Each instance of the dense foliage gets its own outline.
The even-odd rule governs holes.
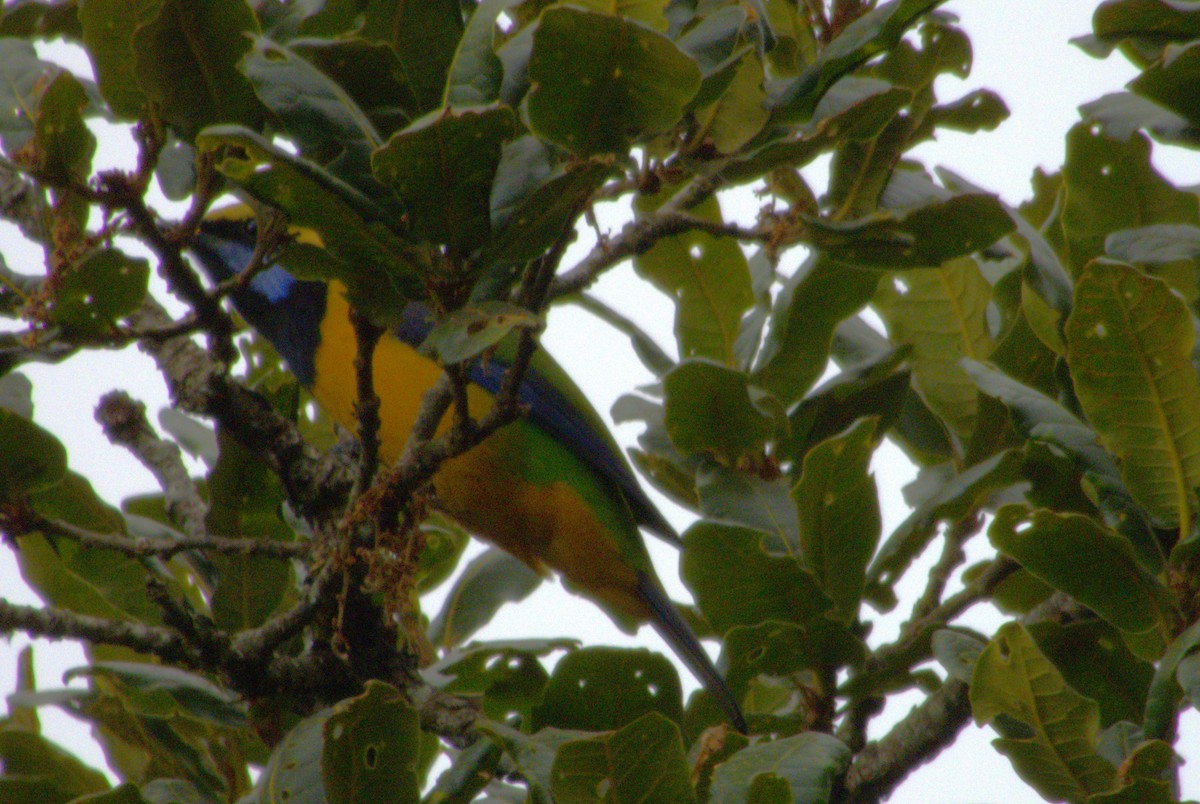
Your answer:
[[[1176,147],[1200,144],[1200,4],[1178,0],[1106,0],[1080,45],[1099,58],[1118,50],[1142,71],[1126,90],[1095,100],[1069,134],[1063,169],[1035,176],[1030,201],[1012,210],[985,189],[905,156],[943,128],[979,134],[1008,115],[994,92],[938,99],[937,77],[970,72],[971,44],[937,0],[424,0],[72,0],[15,2],[0,13],[0,213],[45,253],[44,269],[1,262],[0,311],[12,324],[0,340],[0,526],[42,608],[0,600],[0,630],[85,642],[87,690],[36,689],[28,651],[0,733],[0,798],[7,802],[410,801],[652,801],[837,802],[879,800],[974,720],[996,730],[995,747],[1047,801],[1176,802],[1179,711],[1200,703],[1200,510],[1200,379],[1195,337],[1200,303],[1200,202],[1153,169],[1151,138]],[[514,396],[434,437],[433,423],[462,397],[463,367],[509,337],[527,358],[549,304],[581,304],[627,335],[657,383],[620,399],[613,416],[645,425],[632,459],[651,484],[696,514],[679,556],[697,630],[722,645],[721,666],[749,716],[750,735],[733,732],[704,692],[684,702],[675,665],[657,654],[555,640],[475,641],[497,610],[542,582],[519,561],[493,549],[458,567],[468,535],[430,511],[424,485],[438,465],[521,413]],[[263,343],[240,332],[224,298],[281,254],[307,276],[341,280],[355,309],[361,355],[411,298],[429,301],[443,316],[426,346],[447,370],[404,457],[377,472],[370,372],[360,372],[360,448],[349,448]],[[115,447],[136,454],[162,488],[115,504],[70,469],[70,446],[35,423],[25,362],[81,367],[95,350],[131,345],[153,357],[175,401],[156,432],[135,399],[118,392],[101,399],[96,416]],[[259,246],[245,276],[213,287],[200,280],[186,249],[205,213],[233,193],[259,210]],[[675,302],[675,349],[666,349],[585,291],[604,271],[630,258],[646,283]],[[884,534],[870,459],[888,438],[919,467],[906,521]],[[41,735],[37,707],[62,706],[93,726],[122,787]],[[127,171],[93,172],[96,119],[128,124],[139,158]],[[630,220],[571,265],[562,258],[598,203],[624,205]],[[42,60],[34,44],[59,38],[84,47],[94,81]],[[749,223],[722,217],[721,189],[754,184],[763,206]],[[918,600],[898,600],[896,584],[928,550],[938,556]],[[1011,620],[990,635],[955,623],[972,605],[998,606]],[[874,720],[888,698],[918,689],[923,700],[890,730]],[[873,620],[900,605],[909,611],[895,642],[869,641]],[[178,220],[161,218],[151,206],[158,193],[187,205]],[[965,569],[965,543],[988,540],[994,557]],[[453,583],[441,612],[422,611],[422,594]],[[829,157],[828,186],[813,188],[807,166]],[[324,249],[289,238],[288,223],[316,231]],[[206,462],[204,477],[188,476],[181,449]],[[786,255],[803,255],[798,271],[779,269]]]

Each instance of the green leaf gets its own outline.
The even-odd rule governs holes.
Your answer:
[[[149,265],[146,259],[132,257],[115,248],[104,248],[89,255],[78,264],[66,269],[59,282],[55,285],[51,310],[55,320],[69,333],[84,336],[111,334],[117,321],[138,309],[146,295],[149,277]]]
[[[303,156],[321,165],[332,174],[377,201],[385,194],[371,173],[371,153],[384,142],[371,120],[342,86],[300,55],[263,37],[258,37],[240,62],[240,69],[251,82],[258,97],[280,122],[284,130]]]
[[[237,69],[237,62],[252,45],[249,36],[259,33],[257,22],[250,7],[239,0],[214,0],[199,5],[181,0],[162,0],[156,15],[135,29],[133,42],[137,83],[150,99],[157,103],[163,120],[177,129],[183,138],[190,139],[204,126],[221,123],[236,123],[257,129],[263,118],[263,111],[248,81]]]
[[[401,62],[395,52],[387,44],[365,41],[358,38],[332,39],[318,39],[294,40],[288,43],[292,51],[301,55],[342,88],[362,112],[366,114],[378,132],[385,138],[408,125],[418,116],[418,103],[406,79]]]
[[[1178,713],[1177,709],[1182,693],[1176,677],[1179,665],[1200,646],[1200,621],[1192,624],[1175,638],[1169,645],[1159,661],[1147,695],[1143,720],[1146,739],[1174,740]]]
[[[515,123],[511,110],[501,107],[494,109],[456,113],[447,111],[425,117],[395,135],[372,156],[372,166],[379,179],[392,187],[407,204],[414,232],[427,240],[448,245],[454,255],[465,256],[485,242],[490,234],[490,196],[503,142],[513,136]]]
[[[575,4],[586,10],[608,15],[624,17],[639,22],[648,28],[661,32],[667,31],[668,23],[664,13],[669,0],[580,0]]]
[[[1014,450],[1009,449],[958,473],[938,484],[935,493],[915,507],[909,515],[892,533],[878,551],[867,572],[868,581],[892,586],[901,578],[912,562],[925,548],[936,534],[938,523],[958,521],[981,506],[998,491],[1008,488],[1022,480],[1021,469],[1022,455]]]
[[[328,800],[323,779],[325,738],[324,729],[334,710],[326,708],[302,720],[289,731],[275,747],[252,792],[243,799],[248,804],[275,804],[283,802],[290,804],[327,804]]]
[[[889,293],[880,306],[893,341],[912,345],[913,385],[931,410],[943,419],[951,430],[964,442],[973,433],[978,409],[978,391],[960,363],[961,358],[986,359],[993,347],[986,317],[992,290],[972,258],[959,258],[931,270],[909,271],[896,276],[894,293]]]
[[[385,323],[393,321],[411,298],[421,298],[424,292],[422,277],[428,272],[428,256],[392,232],[383,222],[387,214],[363,195],[309,161],[288,154],[252,132],[239,127],[213,127],[197,137],[198,150],[218,152],[217,168],[259,200],[286,212],[293,225],[312,229],[320,236],[324,250],[298,244],[289,249],[285,262],[294,273],[344,281],[355,305]]]
[[[421,352],[432,357],[443,365],[452,365],[476,357],[497,344],[516,329],[539,330],[542,326],[541,319],[524,308],[507,302],[497,301],[487,301],[458,309],[437,323],[420,346]]]
[[[817,444],[845,430],[859,418],[873,416],[879,418],[879,431],[886,431],[899,415],[904,397],[909,391],[910,374],[899,368],[909,354],[907,346],[883,351],[877,356],[848,366],[807,395],[789,414],[789,431],[778,447],[779,456],[792,459],[796,467],[801,465],[801,459]]]
[[[1101,447],[1097,432],[1064,408],[1056,401],[1036,390],[983,363],[965,358],[961,364],[980,391],[1004,403],[1009,409],[1014,425],[1021,434],[1029,438],[1050,443],[1063,450],[1084,469],[1119,482],[1119,471],[1111,455]]]
[[[811,117],[817,104],[838,80],[879,54],[892,49],[908,29],[921,16],[940,4],[944,0],[895,0],[880,5],[846,26],[820,53],[798,78],[790,82],[770,103],[774,107],[773,122],[783,124],[805,121]]]
[[[785,282],[776,299],[771,318],[771,326],[751,374],[754,384],[769,391],[786,406],[802,398],[825,370],[834,331],[840,322],[860,310],[875,292],[879,277],[872,273],[842,267],[829,260],[818,257],[809,259]]]
[[[83,113],[89,102],[88,95],[81,83],[69,73],[63,72],[57,76],[42,95],[38,108],[35,130],[35,140],[38,150],[39,169],[50,183],[86,183],[91,170],[92,158],[96,149],[96,138],[83,121]]]
[[[543,729],[532,735],[526,734],[493,721],[481,721],[478,725],[479,730],[498,742],[508,755],[524,778],[529,787],[530,800],[532,804],[553,804],[554,800],[551,795],[553,765],[559,748],[564,745],[591,736],[583,733],[549,728]]]
[[[447,75],[463,32],[463,18],[459,0],[425,0],[418,2],[403,0],[369,0],[358,35],[368,40],[386,43],[396,52],[402,64],[402,70],[417,99],[420,113],[440,107],[447,82]]]
[[[135,713],[163,719],[182,715],[195,721],[228,728],[247,728],[246,704],[237,694],[221,689],[204,677],[174,667],[135,662],[105,661],[66,670],[63,677],[65,683],[79,677],[102,678],[122,686],[122,696]]]
[[[321,772],[328,804],[362,804],[379,801],[418,801],[420,789],[416,771],[419,752],[420,730],[418,714],[394,687],[369,679],[364,692],[355,698],[344,700],[335,706],[322,727],[324,741],[321,750]]]
[[[690,137],[691,142],[708,144],[720,154],[732,154],[737,152],[760,132],[771,115],[765,104],[766,94],[763,88],[764,75],[762,62],[752,54],[747,54],[740,62],[727,89],[716,101],[696,113],[698,128]]]
[[[660,654],[643,649],[626,649],[595,647],[570,652],[559,661],[544,691],[542,701],[533,709],[533,727],[535,731],[546,726],[587,731],[609,731],[622,728],[649,713],[656,713],[679,724],[683,716],[682,693],[678,673],[670,660]]]
[[[123,119],[136,120],[142,114],[146,101],[146,96],[138,85],[133,40],[137,27],[148,20],[158,7],[158,0],[83,0],[78,7],[79,21],[82,27],[83,42],[93,67],[100,92],[114,113]]]
[[[897,269],[941,266],[949,261],[981,250],[1015,229],[1015,224],[1004,206],[995,196],[986,194],[963,194],[900,212],[886,212],[858,220],[843,222],[803,216],[808,228],[808,240],[830,258],[853,266]]]
[[[787,738],[755,744],[736,753],[714,771],[712,783],[712,800],[732,804],[760,800],[751,797],[751,791],[764,789],[754,784],[758,777],[769,774],[785,780],[792,794],[789,800],[800,804],[828,804],[832,799],[834,782],[849,768],[851,750],[835,737],[817,732],[806,732]]]
[[[509,142],[504,146],[491,191],[491,237],[471,263],[486,273],[474,295],[479,299],[481,287],[490,298],[501,297],[519,276],[516,272],[519,267],[541,256],[571,229],[593,194],[613,171],[613,165],[606,159],[573,160],[564,164],[554,164],[551,149],[530,134]]]
[[[47,40],[61,38],[74,42],[79,42],[81,35],[75,2],[62,3],[57,0],[10,0],[0,12],[0,37],[20,37],[24,39],[41,38]]]
[[[799,524],[796,505],[791,497],[788,481],[784,478],[764,479],[750,473],[728,468],[714,461],[707,461],[695,474],[695,485],[701,512],[709,519],[739,524],[772,536],[768,543],[772,551],[779,553],[794,552],[799,541]]]
[[[1104,254],[1105,237],[1116,231],[1159,223],[1197,224],[1200,220],[1200,202],[1194,194],[1178,189],[1155,170],[1150,161],[1150,143],[1143,134],[1135,134],[1126,141],[1115,140],[1099,132],[1096,126],[1080,123],[1073,127],[1067,135],[1066,163],[1064,167],[1065,199],[1061,222],[1074,275],[1079,276],[1089,261]]]
[[[430,625],[428,631],[431,642],[443,648],[460,644],[473,633],[488,623],[503,604],[523,600],[541,583],[541,577],[521,561],[498,549],[490,548],[469,563],[447,596],[442,609]]]
[[[775,621],[766,622],[753,626],[736,626],[727,632],[724,639],[724,647],[728,661],[727,682],[736,694],[747,687],[754,677],[761,675],[786,678],[805,670],[861,666],[866,654],[865,643],[843,626],[823,617],[816,617],[804,625]]]
[[[695,801],[679,729],[674,723],[657,713],[649,713],[611,735],[564,743],[558,750],[551,772],[551,790],[554,800],[563,804],[654,801],[687,803]]]
[[[504,73],[503,65],[495,54],[494,47],[498,17],[513,5],[517,4],[518,0],[483,0],[475,9],[466,25],[450,66],[442,105],[449,107],[480,106],[491,104],[499,99]]]
[[[209,505],[205,520],[208,531],[230,537],[256,538],[264,540],[291,541],[295,534],[280,515],[283,504],[283,492],[259,453],[250,449],[223,429],[218,431],[219,459],[207,477]],[[279,607],[292,585],[291,570],[287,563],[271,557],[250,555],[224,555],[211,558],[218,573],[218,581],[210,593],[212,616],[218,627],[234,632],[259,626]]]
[[[988,531],[989,539],[997,549],[1014,558],[1033,574],[1075,598],[1121,630],[1134,633],[1164,625],[1160,602],[1167,592],[1155,579],[1139,567],[1130,542],[1089,518],[1078,514],[1060,514],[1044,509],[1030,510],[1022,505],[1008,505],[999,509]]]
[[[108,790],[109,784],[104,774],[86,765],[69,752],[39,735],[10,729],[0,729],[0,765],[5,769],[0,779],[0,797],[15,804],[50,802],[67,802],[79,796]]]
[[[524,722],[531,722],[533,709],[542,699],[550,675],[538,658],[557,650],[573,650],[579,646],[571,640],[523,640],[479,643],[473,642],[467,647],[451,649],[442,660],[425,671],[432,684],[451,694],[481,699],[483,712],[489,717],[502,721],[518,716]]]
[[[1128,84],[1128,88],[1139,95],[1186,118],[1193,126],[1200,125],[1200,107],[1193,92],[1188,91],[1200,78],[1200,49],[1195,41],[1186,43],[1169,45],[1163,50],[1162,58],[1149,66]]]
[[[528,121],[535,134],[580,155],[627,152],[634,140],[670,129],[681,119],[685,107],[699,88],[701,77],[698,65],[665,37],[635,23],[615,17],[564,7],[553,7],[544,11],[534,35],[527,73],[533,87],[526,100]]]
[[[1075,308],[1066,325],[1067,359],[1082,408],[1108,449],[1119,460],[1126,487],[1154,519],[1166,526],[1186,526],[1195,507],[1195,489],[1200,483],[1200,382],[1189,359],[1195,335],[1191,317],[1184,303],[1161,282],[1124,265],[1092,262],[1077,282]]]
[[[502,751],[495,740],[483,738],[461,751],[453,758],[449,766],[439,776],[434,786],[428,790],[423,801],[438,804],[442,802],[473,802],[484,788],[489,786],[497,775],[497,767],[502,756]]]
[[[421,531],[426,544],[418,559],[417,578],[417,592],[423,594],[437,587],[451,576],[457,568],[460,560],[470,540],[468,532],[455,522],[435,512],[430,515],[421,524]]]
[[[1122,721],[1140,722],[1154,671],[1152,664],[1134,655],[1113,627],[1102,621],[1093,619],[1063,624],[1047,621],[1031,624],[1029,629],[1039,648],[1056,666],[1072,689],[1097,702],[1099,709],[1101,726],[1106,728]]]
[[[819,444],[805,456],[800,480],[791,491],[799,517],[799,554],[834,605],[830,617],[848,623],[856,619],[865,581],[865,571],[879,541],[881,522],[878,494],[869,466],[879,439],[876,419],[863,419],[842,434]]]
[[[1188,40],[1200,37],[1200,16],[1196,15],[1187,2],[1181,3],[1176,0],[1109,0],[1098,7],[1092,21],[1094,34],[1100,40],[1114,44],[1130,38],[1161,44],[1166,42]]]
[[[690,359],[681,363],[664,376],[665,406],[665,425],[672,442],[684,453],[710,452],[732,465],[743,456],[760,450],[774,428],[772,419],[755,404],[747,376],[743,372],[701,359]]]
[[[1097,705],[1070,689],[1054,666],[1038,649],[1028,632],[1016,622],[1003,625],[977,660],[970,690],[972,710],[977,724],[990,723],[999,730],[1012,728],[1005,723],[1014,720],[1026,727],[993,741],[993,745],[1012,762],[1017,773],[1046,799],[1083,802],[1090,794],[1112,790],[1116,783],[1116,769],[1096,753],[1099,719]]]
[[[30,493],[52,488],[63,479],[67,471],[67,456],[65,448],[53,435],[25,417],[6,409],[0,409],[0,499],[13,501]]]
[[[149,573],[146,565],[114,551],[82,546],[72,540],[48,538],[38,533],[21,537],[18,557],[23,578],[47,603],[83,614],[122,620],[132,619],[157,625],[161,618],[161,609],[151,602],[146,590]],[[86,479],[68,472],[57,484],[33,495],[32,501],[38,512],[52,519],[61,519],[76,526],[99,532],[125,534],[124,517],[98,497]]]
[[[720,635],[737,625],[751,626],[770,621],[804,624],[831,608],[832,604],[812,575],[800,566],[794,557],[769,554],[761,545],[765,534],[748,528],[715,522],[702,521],[689,528],[683,537],[684,546],[680,561],[681,575],[707,619]]]
[[[847,141],[870,141],[879,135],[900,109],[912,101],[912,92],[880,80],[850,76],[841,80],[830,89],[818,104],[810,121],[802,127],[798,136],[784,139],[772,139],[754,150],[747,156],[739,158],[722,171],[722,175],[735,183],[756,180],[774,168],[782,166],[803,167],[823,152],[833,149]]]
[[[34,135],[40,98],[55,76],[62,72],[62,68],[39,59],[32,43],[21,39],[0,37],[0,142],[7,153],[12,154],[27,143]]]
[[[660,239],[649,250],[634,258],[635,271],[673,300],[676,306],[675,333],[681,358],[704,357],[735,367],[734,346],[742,316],[754,303],[749,267],[745,256],[733,238],[712,236],[699,231],[691,231]],[[689,211],[694,215],[718,224],[722,221],[721,209],[716,197],[712,196]],[[643,197],[635,200],[635,211],[649,214],[667,199]]]

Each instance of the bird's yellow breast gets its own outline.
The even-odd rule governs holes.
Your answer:
[[[482,538],[488,539],[542,573],[547,566],[569,578],[572,585],[606,605],[628,627],[650,615],[637,589],[636,567],[643,562],[622,548],[622,536],[638,538],[635,521],[616,491],[546,433],[523,420],[501,429],[475,448],[444,463],[433,479],[438,507]],[[374,385],[380,400],[380,455],[388,462],[399,457],[418,414],[424,391],[436,382],[443,370],[401,340],[387,336],[380,341],[374,355]],[[330,288],[316,359],[316,380],[311,392],[324,409],[343,426],[356,427],[356,342],[349,320],[349,305],[335,284]],[[467,391],[472,416],[479,417],[489,410],[494,400],[486,390],[472,384]]]

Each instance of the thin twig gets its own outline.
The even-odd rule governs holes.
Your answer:
[[[181,552],[193,550],[232,556],[261,556],[281,559],[302,558],[310,552],[312,546],[306,542],[287,542],[262,539],[204,536],[197,538],[188,537],[167,541],[145,537],[132,537],[89,530],[64,521],[33,514],[26,522],[25,532],[43,532],[74,541],[86,547],[112,550],[134,558],[154,557],[168,559]]]
[[[700,231],[716,237],[731,237],[741,241],[766,242],[771,239],[771,230],[762,228],[746,228],[737,224],[714,221],[688,214],[673,203],[654,214],[626,223],[618,236],[594,247],[589,255],[554,281],[549,290],[549,298],[553,299],[580,292],[596,280],[601,273],[629,258],[643,254],[664,238],[692,231]]]
[[[358,437],[360,448],[359,470],[355,490],[355,495],[370,486],[378,467],[380,446],[380,408],[381,402],[374,385],[374,355],[384,330],[371,322],[368,317],[353,306],[349,314],[356,339],[356,352],[354,362],[356,381],[356,395],[355,412],[358,425]]]

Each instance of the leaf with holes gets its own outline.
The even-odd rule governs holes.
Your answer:
[[[1062,514],[1042,509],[1031,511],[1022,505],[1007,505],[998,510],[988,532],[989,540],[997,549],[1013,558],[1033,574],[1087,606],[1113,625],[1124,631],[1135,633],[1157,627],[1165,629],[1169,615],[1168,592],[1157,580],[1139,567],[1130,542],[1092,519],[1078,514]]]
[[[1108,449],[1119,459],[1126,488],[1156,521],[1167,527],[1186,524],[1195,508],[1195,489],[1200,483],[1200,381],[1189,358],[1196,336],[1187,306],[1162,281],[1144,275],[1127,265],[1096,262],[1089,265],[1076,284],[1075,308],[1066,325],[1067,359],[1081,406]]]
[[[649,713],[615,733],[566,743],[559,747],[551,772],[551,793],[558,802],[628,801],[666,801],[687,804],[695,800],[680,732],[676,725],[658,713]],[[602,789],[608,790],[603,798],[596,798],[596,792]]]
[[[1047,799],[1082,802],[1092,794],[1112,790],[1117,781],[1116,769],[1096,752],[1099,724],[1098,705],[1069,688],[1054,665],[1040,652],[1029,633],[1018,623],[1007,623],[999,631],[977,659],[970,687],[971,706],[977,724],[991,724],[1003,735],[992,744],[1011,761],[1019,775]]]

